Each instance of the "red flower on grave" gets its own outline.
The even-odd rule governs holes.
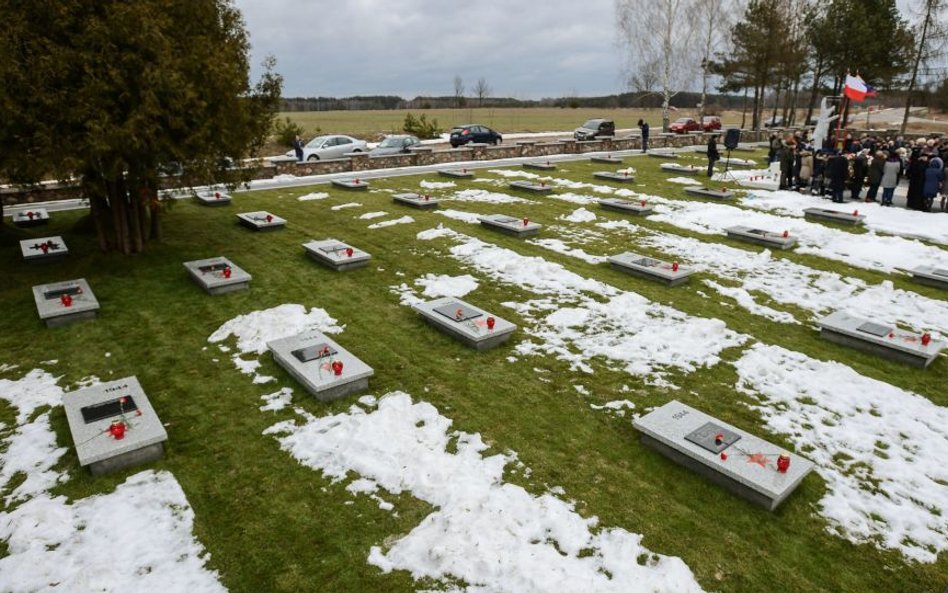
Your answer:
[[[755,453],[747,456],[747,463],[755,463],[765,468],[769,462],[769,460],[765,454],[761,453]]]
[[[126,404],[128,399],[127,396],[122,396],[119,400],[120,404],[122,404],[122,405]]]

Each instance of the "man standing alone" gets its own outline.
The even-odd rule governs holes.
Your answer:
[[[646,152],[648,147],[649,133],[649,124],[642,119],[638,120],[638,126],[641,131],[642,145],[641,152],[644,153]]]
[[[709,139],[707,147],[708,165],[707,176],[710,178],[713,174],[714,163],[720,159],[720,155],[717,148],[717,141],[718,135],[714,134]]]

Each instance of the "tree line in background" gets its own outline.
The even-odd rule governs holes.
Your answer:
[[[791,125],[799,109],[810,119],[821,95],[840,95],[847,71],[857,73],[881,92],[900,92],[907,120],[910,105],[925,100],[934,107],[948,103],[944,54],[946,35],[945,8],[948,0],[913,0],[911,13],[905,19],[892,0],[616,0],[616,29],[628,84],[633,90],[655,94],[662,99],[663,123],[666,128],[674,98],[700,81],[702,99],[695,103],[701,112],[707,107],[709,79],[717,78],[719,92],[740,95],[751,119],[750,126],[759,129],[767,108]]]

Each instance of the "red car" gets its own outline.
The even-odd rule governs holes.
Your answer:
[[[692,118],[680,118],[671,124],[669,128],[670,132],[681,134],[694,131],[701,131],[701,127],[699,123]]]
[[[720,118],[716,116],[706,116],[703,117],[701,126],[704,132],[710,132],[722,129],[722,124]]]

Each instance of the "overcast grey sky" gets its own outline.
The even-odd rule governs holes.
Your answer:
[[[259,64],[266,55],[276,56],[278,70],[284,77],[284,96],[346,96],[360,94],[391,94],[411,98],[418,95],[453,95],[454,75],[462,76],[470,97],[477,78],[484,76],[492,88],[492,95],[528,98],[599,95],[621,92],[620,59],[615,45],[614,0],[234,0],[245,18],[251,41],[254,79],[259,76]]]

